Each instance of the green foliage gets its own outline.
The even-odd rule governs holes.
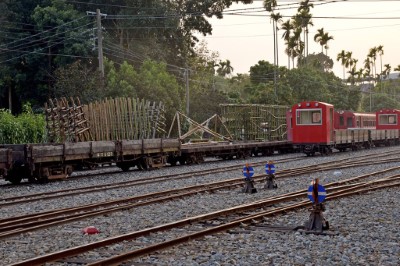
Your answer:
[[[0,79],[12,77],[12,82],[3,83],[0,87],[5,99],[10,93],[13,97],[13,113],[19,112],[23,102],[29,101],[36,107],[43,105],[49,97],[53,97],[54,72],[57,68],[62,67],[73,62],[78,58],[86,57],[92,55],[90,37],[92,25],[85,13],[76,11],[72,5],[68,5],[65,1],[57,0],[38,0],[28,1],[17,0],[5,2],[6,8],[0,10],[0,17],[5,18],[8,24],[0,33],[0,40],[3,44],[2,48],[10,52],[0,54],[0,61],[4,62],[4,66],[0,71]],[[12,39],[7,39],[10,35]]]
[[[166,113],[171,116],[173,116],[177,110],[181,110],[182,98],[184,94],[184,90],[178,83],[175,77],[167,72],[166,63],[158,63],[154,61],[150,60],[146,60],[141,67],[138,72],[138,79],[136,92],[138,97],[144,99],[151,101],[160,102],[160,101],[164,103],[166,107]]]
[[[29,104],[24,106],[24,113],[18,116],[19,117],[14,117],[8,110],[0,109],[0,144],[12,144],[35,143],[40,143],[44,141],[45,135],[45,119],[43,115],[39,115],[33,114],[32,110]]]
[[[372,93],[368,95],[367,95],[363,98],[362,105],[362,109],[366,111],[376,112],[377,111],[381,109],[400,109],[400,106],[399,101],[389,95],[381,93]]]
[[[388,79],[377,83],[375,87],[370,87],[369,90],[364,93],[364,97],[360,102],[360,109],[363,111],[377,111],[381,109],[387,108],[400,109],[400,79]]]
[[[105,90],[105,96],[113,98],[120,97],[137,97],[137,89],[136,89],[139,85],[138,75],[132,65],[129,65],[125,60],[120,67],[116,68],[114,62],[106,59],[104,64],[105,64],[106,81]]]
[[[84,103],[92,102],[103,98],[105,94],[105,90],[101,83],[101,79],[100,72],[89,67],[85,64],[79,60],[71,64],[63,66],[59,68],[55,71],[55,75],[56,81],[54,85],[54,96],[57,98],[65,97],[68,98],[72,97],[73,98],[79,97],[80,101]]]
[[[332,59],[324,54],[322,53],[317,53],[319,54],[312,53],[314,54],[309,54],[308,56],[300,58],[298,62],[299,66],[306,66],[311,67],[317,69],[321,71],[327,71],[332,69],[334,64]]]
[[[269,81],[273,81],[274,79],[274,65],[266,61],[262,60],[255,65],[250,68],[250,79],[252,84],[268,83]]]

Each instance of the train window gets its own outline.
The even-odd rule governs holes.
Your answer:
[[[344,117],[343,116],[339,116],[339,122],[340,126],[344,126]]]
[[[352,117],[348,117],[347,120],[347,127],[351,127],[349,128],[353,127],[353,121]]]
[[[322,113],[321,109],[310,109],[308,110],[297,110],[297,120],[296,118],[297,125],[320,125],[322,122]]]
[[[380,125],[397,125],[397,115],[395,114],[380,114],[379,117],[379,121]]]

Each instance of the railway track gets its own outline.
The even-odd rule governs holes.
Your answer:
[[[193,172],[189,172],[183,173],[149,177],[128,181],[111,183],[99,185],[94,185],[82,187],[31,194],[27,194],[22,196],[10,197],[0,199],[0,207],[18,204],[23,204],[39,200],[49,200],[63,197],[79,195],[83,193],[91,193],[100,192],[106,190],[123,188],[127,187],[144,185],[173,180],[185,179],[205,175],[231,171],[237,171],[243,168],[237,164],[213,169],[209,169]],[[348,167],[360,166],[372,163],[385,163],[399,161],[395,158],[383,159],[379,160],[379,158],[389,157],[399,155],[400,152],[394,151],[393,152],[377,153],[360,156],[356,159],[350,158],[329,161],[318,165],[310,165],[299,168],[283,170],[277,174],[277,178],[287,177],[291,175],[298,175],[343,168]],[[282,163],[307,159],[307,157],[303,156],[302,157],[298,157],[276,160],[276,163]],[[268,161],[262,161],[251,164],[254,166],[264,166]],[[256,181],[261,178],[265,178],[265,173],[254,177]],[[242,178],[237,178],[237,180],[242,180]]]
[[[310,206],[310,202],[304,199],[306,195],[306,190],[300,190],[289,193],[222,210],[184,219],[166,224],[110,238],[46,255],[26,260],[12,265],[40,265],[47,262],[66,263],[73,262],[88,263],[88,265],[114,265],[126,261],[195,239],[221,232],[237,227],[261,223],[268,217],[273,215],[277,215],[298,209]],[[328,193],[327,200],[333,200],[354,195],[365,193],[369,191],[391,187],[396,187],[400,185],[400,174],[386,176],[377,180],[368,181],[367,179],[372,175],[364,175],[324,185]],[[116,244],[124,246],[119,255],[109,257],[110,251],[110,246]],[[85,255],[88,252],[97,252],[100,256],[104,256],[104,259],[93,261],[88,261]],[[140,243],[140,237],[146,236],[146,243]],[[389,168],[386,174],[391,171]]]
[[[0,199],[0,207],[9,205],[25,203],[35,201],[39,199],[42,200],[53,199],[68,196],[72,196],[84,193],[91,193],[105,190],[121,188],[131,186],[135,186],[151,184],[155,183],[188,178],[230,171],[236,171],[242,168],[236,164],[233,165],[211,169],[201,170],[194,172],[193,171],[176,174],[163,175],[159,176],[148,177],[127,181],[110,183],[99,185],[93,185],[84,187],[72,188],[32,194],[27,194],[22,196],[10,197]],[[290,158],[278,160],[275,162],[281,163],[307,159],[303,156],[301,157]],[[263,161],[253,164],[257,166],[265,165],[268,161]],[[87,177],[93,175],[89,174]],[[118,172],[115,173],[121,173],[119,170]]]
[[[226,190],[243,186],[243,178],[232,179],[198,185],[153,193],[92,204],[76,207],[66,208],[14,217],[0,220],[0,239],[32,231],[91,217],[103,215],[118,211],[174,200],[195,195],[201,193],[210,193],[221,190]],[[277,175],[277,178],[288,178],[297,175],[307,174],[335,169],[339,169],[337,160],[334,164],[326,164],[322,167],[308,166],[295,169],[284,170]],[[400,166],[398,167],[390,168],[385,171],[380,171],[361,176],[364,178],[375,176],[387,172],[399,170]],[[360,166],[360,162],[344,163],[342,160],[340,163],[342,168],[349,167]],[[266,175],[258,175],[254,177],[254,181],[259,183],[264,182]],[[393,162],[392,159],[383,159],[382,162]],[[372,161],[364,161],[364,164],[370,164]],[[360,176],[354,180],[360,179]]]

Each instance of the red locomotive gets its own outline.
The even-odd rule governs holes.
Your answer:
[[[327,153],[331,153],[331,147],[333,144],[334,122],[333,118],[334,109],[333,105],[316,101],[311,101],[307,102],[302,102],[293,106],[291,112],[293,117],[291,125],[292,131],[293,144],[300,146],[300,149],[308,155],[314,155],[315,152]]]
[[[307,101],[294,105],[291,110],[291,122],[293,145],[298,147],[308,156],[313,155],[317,152],[323,154],[327,154],[331,153],[333,148],[343,151],[349,148],[355,150],[362,147],[369,148],[373,146],[386,145],[394,145],[399,143],[400,127],[399,123],[400,115],[400,110],[382,110],[376,113],[375,115],[349,112],[337,112],[334,116],[334,106],[323,102],[311,101]],[[339,125],[335,126],[336,121]],[[372,118],[376,119],[374,123]],[[344,123],[340,124],[341,120]]]

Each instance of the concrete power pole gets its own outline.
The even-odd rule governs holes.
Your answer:
[[[100,69],[102,79],[104,79],[104,71],[103,54],[102,35],[101,16],[100,9],[97,9],[96,12],[97,24],[98,42],[98,53],[99,67],[99,71]]]
[[[189,93],[189,70],[186,66],[185,72],[186,84],[186,114],[189,118],[189,110],[190,112],[189,108],[190,106]]]

